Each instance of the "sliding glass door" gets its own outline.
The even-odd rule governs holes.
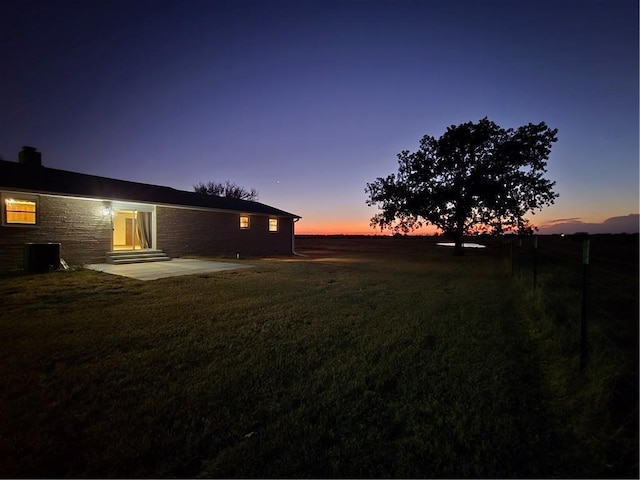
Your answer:
[[[140,211],[133,209],[115,209],[113,213],[113,250],[125,250],[148,249],[153,248],[152,231],[152,212],[148,211]]]

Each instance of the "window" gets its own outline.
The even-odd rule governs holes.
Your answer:
[[[4,208],[4,225],[36,225],[37,221],[36,211],[37,203],[35,197],[11,197],[7,198],[3,198]]]
[[[276,218],[270,218],[269,221],[269,232],[278,232],[278,219]]]
[[[249,216],[240,216],[240,229],[248,229],[249,227]]]

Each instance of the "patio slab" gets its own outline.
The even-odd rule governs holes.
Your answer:
[[[115,265],[113,264],[94,264],[86,265],[86,268],[101,272],[118,275],[145,281],[175,276],[220,272],[221,271],[238,269],[251,268],[251,265],[222,262],[206,261],[202,260],[173,258],[169,261]]]

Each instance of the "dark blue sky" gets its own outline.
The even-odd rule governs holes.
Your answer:
[[[39,148],[46,166],[190,190],[199,181],[228,179],[260,192],[260,201],[301,215],[298,232],[372,233],[367,223],[376,210],[365,205],[365,184],[397,170],[396,154],[403,149],[415,150],[423,134],[440,136],[448,126],[487,117],[506,128],[543,121],[560,131],[549,162],[549,177],[557,181],[558,203],[532,218],[539,225],[562,219],[596,223],[611,217],[638,213],[638,2],[629,0],[523,1],[487,0],[232,2],[210,1],[4,1],[0,29],[0,155],[13,161],[23,144]]]

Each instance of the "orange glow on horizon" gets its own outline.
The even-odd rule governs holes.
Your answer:
[[[371,228],[368,223],[360,222],[349,223],[343,222],[338,223],[306,225],[296,224],[295,234],[302,235],[379,235],[388,236],[394,233],[392,230],[386,229],[382,231],[378,228]],[[410,235],[432,235],[438,232],[437,227],[429,226],[411,232]]]
[[[377,235],[388,236],[394,233],[392,230],[386,229],[382,231],[378,228],[372,228],[367,221],[356,221],[350,222],[346,221],[332,222],[305,222],[303,218],[295,227],[295,234],[302,235]],[[409,235],[432,235],[441,233],[439,228],[429,225],[409,233]],[[547,225],[548,219],[538,216],[535,218],[529,218],[530,221],[539,228],[543,227]]]

